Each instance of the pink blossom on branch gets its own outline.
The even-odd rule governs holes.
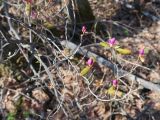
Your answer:
[[[82,32],[83,34],[87,31],[86,26],[82,26]]]
[[[114,79],[116,80],[112,80],[112,85],[115,87],[117,87],[118,83],[118,80]]]
[[[145,54],[144,47],[140,49],[139,52],[139,58],[141,62],[144,62],[145,61],[144,54]]]
[[[116,39],[114,38],[112,38],[108,40],[108,42],[110,46],[111,47],[116,44]]]
[[[92,66],[94,62],[95,61],[91,58],[89,58],[86,64],[89,66]]]
[[[144,48],[141,48],[139,51],[139,56],[144,56]]]

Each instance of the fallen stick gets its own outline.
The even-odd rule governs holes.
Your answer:
[[[128,79],[130,81],[134,81],[134,80],[136,81],[145,88],[147,88],[147,89],[155,91],[160,92],[160,85],[158,85],[143,79],[138,77],[137,76],[126,71],[121,69],[119,70],[118,71],[116,66],[117,65],[115,65],[109,61],[105,59],[90,51],[89,51],[86,49],[79,47],[75,44],[71,42],[67,41],[62,41],[61,44],[62,45],[69,49],[71,49],[71,52],[75,53],[73,52],[76,51],[81,54],[84,55],[89,58],[89,57],[93,57],[96,58],[96,62],[105,66],[109,68],[113,71],[114,74],[118,74],[120,76],[124,76],[124,78]]]

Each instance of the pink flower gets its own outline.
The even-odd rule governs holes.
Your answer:
[[[139,58],[141,62],[144,62],[145,60],[144,56],[145,52],[144,51],[144,47],[140,49],[139,52]]]
[[[86,31],[86,26],[84,26],[83,25],[82,30],[83,35],[87,30]]]
[[[87,62],[88,67],[89,66],[92,66],[94,62],[92,58],[89,58]]]
[[[108,40],[108,42],[111,48],[114,44],[115,46],[116,40],[115,38],[114,38],[112,38]]]
[[[139,56],[144,56],[144,48],[141,48],[139,51]]]
[[[116,80],[112,80],[112,84],[115,88],[118,84],[118,80],[114,79]]]

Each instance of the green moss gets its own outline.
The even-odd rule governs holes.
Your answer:
[[[14,113],[8,113],[7,118],[7,120],[16,120],[15,116],[17,115]]]
[[[30,116],[30,112],[28,111],[24,111],[23,114],[24,118],[28,118]]]

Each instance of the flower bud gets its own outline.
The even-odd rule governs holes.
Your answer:
[[[114,38],[112,38],[108,40],[108,42],[111,48],[114,44],[115,46],[116,40],[115,38]]]
[[[83,25],[82,30],[83,35],[87,30],[86,31],[86,26],[84,26]]]
[[[89,58],[87,62],[88,67],[89,66],[92,66],[94,62],[92,58]]]
[[[145,51],[144,53],[144,47],[140,49],[139,52],[139,58],[141,62],[144,62],[145,60],[144,55]]]
[[[141,48],[139,51],[139,56],[143,56],[144,54],[144,48]]]
[[[112,80],[112,85],[115,87],[117,87],[118,83],[118,80],[114,79],[116,80]]]

